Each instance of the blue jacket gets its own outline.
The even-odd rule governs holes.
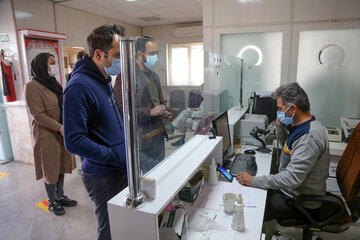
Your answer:
[[[91,58],[84,57],[76,63],[70,80],[65,89],[63,107],[64,141],[66,149],[70,152],[85,157],[82,166],[82,170],[94,176],[107,177],[117,176],[123,174],[126,170],[125,142],[123,121],[118,108],[113,90],[111,86],[111,77],[105,78],[93,62]]]

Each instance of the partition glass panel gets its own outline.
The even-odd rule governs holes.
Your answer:
[[[300,32],[300,37],[298,59],[297,80],[307,93],[309,97],[311,106],[311,113],[317,117],[325,126],[337,126],[341,130],[340,117],[355,118],[360,118],[360,83],[359,79],[360,73],[359,63],[360,55],[360,29],[345,29],[341,30],[332,30],[306,31]]]
[[[269,32],[267,33],[249,33],[227,34],[221,35],[221,41],[220,45],[221,49],[221,53],[239,57],[243,59],[243,105],[247,107],[249,98],[254,91],[273,91],[280,85],[281,73],[282,40],[282,32]]]
[[[240,92],[240,74],[241,60],[237,57],[204,52],[201,44],[191,44],[181,45],[171,44],[155,40],[151,40],[141,37],[136,37],[135,49],[136,83],[137,125],[140,166],[143,174],[154,168],[196,134],[206,134],[212,119],[222,112],[238,104]],[[206,106],[209,111],[203,111]],[[204,78],[205,80],[205,91],[204,88]]]

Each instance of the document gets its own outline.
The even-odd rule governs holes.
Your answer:
[[[219,181],[217,185],[212,187],[212,186],[205,185],[204,187],[193,204],[193,206],[199,208],[203,208],[218,211],[220,210],[221,206],[223,206],[223,194],[226,193],[242,194],[243,202],[246,207],[256,207],[255,201],[251,197],[248,190],[248,187],[243,186],[240,184],[235,183],[231,183]]]

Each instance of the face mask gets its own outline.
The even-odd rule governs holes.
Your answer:
[[[58,69],[59,71],[58,65],[50,65],[50,71],[48,71],[48,73],[50,77],[55,77],[58,73]]]
[[[158,60],[158,56],[155,54],[156,55],[152,55],[146,56],[146,62],[144,64],[147,69],[151,70],[155,68],[157,64]]]
[[[116,75],[120,74],[121,70],[121,63],[120,59],[114,58],[113,58],[109,56],[105,53],[103,53],[107,56],[111,58],[112,58],[112,65],[109,67],[107,67],[103,65],[104,67],[105,72],[109,75]]]
[[[286,117],[285,113],[288,111],[291,106],[288,108],[287,108],[285,112],[279,111],[277,111],[277,117],[280,121],[282,123],[286,125],[293,125],[294,121],[293,117],[295,113],[290,117]]]

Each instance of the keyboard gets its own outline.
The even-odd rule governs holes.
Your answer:
[[[234,176],[235,176],[240,172],[248,172],[250,175],[255,176],[257,172],[257,168],[256,159],[254,155],[244,154],[236,154],[230,166],[230,173]]]

